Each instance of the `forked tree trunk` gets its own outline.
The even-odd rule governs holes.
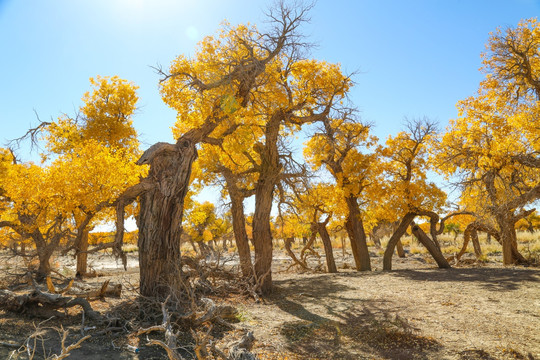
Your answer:
[[[316,239],[316,235],[318,230],[316,225],[312,224],[311,227],[311,234],[307,241],[304,245],[300,253],[300,257],[305,263],[307,256],[306,252],[310,250],[313,254],[315,252],[314,251],[312,247]]]
[[[391,270],[392,266],[392,257],[394,252],[394,248],[401,238],[405,233],[408,227],[414,219],[415,214],[411,213],[407,213],[403,218],[398,226],[390,238],[388,242],[387,247],[384,254],[383,261],[383,270]]]
[[[337,273],[337,268],[335,263],[331,241],[329,234],[326,228],[327,221],[321,223],[317,223],[317,228],[322,240],[325,252],[326,257],[327,269],[329,273]]]
[[[153,182],[153,187],[139,196],[140,211],[137,221],[139,232],[138,242],[139,252],[140,280],[140,293],[144,296],[164,298],[170,293],[180,290],[179,280],[181,264],[180,241],[184,202],[184,199],[188,189],[192,163],[196,157],[196,148],[190,141],[185,140],[173,147],[169,147],[169,151],[161,152],[150,160],[151,167],[147,179]]]
[[[348,216],[346,222],[346,229],[348,233],[355,262],[357,271],[370,271],[371,269],[369,251],[367,246],[366,237],[360,212],[356,197],[352,196],[348,196],[346,200],[348,211]]]
[[[35,244],[39,262],[39,264],[36,275],[36,279],[40,281],[50,274],[52,268],[50,263],[52,255],[59,245],[62,234],[56,234],[51,237],[47,243],[43,235],[39,230],[36,230],[29,235],[33,240]]]
[[[38,254],[39,264],[37,271],[36,278],[39,282],[40,281],[46,278],[51,272],[51,267],[50,260],[52,256],[52,251],[50,251],[46,248],[44,251],[37,250]]]
[[[299,260],[294,253],[291,247],[291,245],[294,241],[294,237],[289,237],[285,239],[284,240],[284,246],[287,253],[290,256],[294,263],[305,269],[309,269],[308,268],[306,263]]]

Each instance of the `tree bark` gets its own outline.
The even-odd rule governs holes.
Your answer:
[[[154,156],[149,160],[151,165],[148,177],[155,186],[139,196],[140,211],[137,221],[139,232],[138,242],[139,252],[140,280],[140,293],[144,296],[164,298],[171,292],[180,291],[179,278],[181,265],[180,240],[182,229],[181,225],[183,216],[184,200],[189,184],[192,163],[197,155],[194,144],[187,140],[182,140],[175,147]]]
[[[346,222],[346,228],[348,233],[355,262],[357,271],[370,271],[371,269],[369,251],[367,246],[366,237],[360,212],[356,197],[351,195],[345,198],[348,210],[348,216]]]
[[[423,244],[434,259],[440,268],[450,268],[450,265],[440,250],[437,246],[424,232],[419,226],[413,223],[412,226],[412,231],[420,242]]]
[[[294,237],[289,237],[285,239],[284,240],[284,246],[286,251],[293,261],[294,263],[307,270],[308,268],[307,264],[304,262],[299,260],[296,256],[292,250],[291,245],[294,241]]]
[[[317,226],[312,224],[311,229],[311,234],[307,241],[304,245],[302,249],[300,255],[300,257],[305,263],[306,259],[307,255],[306,256],[306,251],[310,250],[313,254],[315,252],[312,247],[316,239],[317,230]]]
[[[415,213],[407,213],[402,219],[400,223],[392,235],[388,242],[383,258],[383,270],[391,270],[392,266],[392,258],[394,251],[396,245],[407,230],[407,229],[415,217]]]
[[[270,223],[270,219],[273,197],[274,183],[265,178],[261,178],[256,188],[255,201],[255,210],[253,218],[253,235],[255,255],[255,270],[256,280],[260,285],[260,290],[264,296],[272,292],[272,275],[271,268],[273,248],[272,247],[272,239]]]
[[[61,237],[63,237],[59,234],[55,234],[47,243],[39,230],[34,230],[34,232],[30,234],[36,246],[36,251],[38,256],[39,264],[37,271],[36,278],[39,281],[43,280],[49,275],[51,271],[51,267],[50,260],[54,252],[57,248]]]
[[[76,271],[77,276],[84,277],[87,273],[87,263],[88,253],[87,253],[89,245],[89,229],[84,229],[81,240],[78,245],[76,259],[77,260]]]
[[[337,269],[334,258],[332,246],[329,234],[326,228],[328,221],[317,223],[317,229],[321,237],[323,244],[325,252],[326,257],[327,271],[330,273],[337,273]]]
[[[471,234],[471,239],[473,244],[473,248],[475,253],[476,258],[478,259],[482,256],[482,252],[481,247],[479,242],[478,233],[476,229],[474,229]]]
[[[495,217],[500,230],[500,234],[502,246],[503,262],[504,265],[511,265],[515,264],[516,260],[513,253],[512,246],[513,239],[515,236],[515,230],[514,225],[507,214],[497,214]]]
[[[233,231],[238,252],[241,271],[244,278],[250,278],[252,275],[252,271],[253,267],[251,259],[251,255],[248,238],[246,230],[245,218],[243,202],[243,197],[239,194],[229,188],[229,193],[231,201],[231,207]]]
[[[396,244],[396,250],[399,258],[405,258],[405,254],[402,242],[401,243],[401,239],[399,239]]]

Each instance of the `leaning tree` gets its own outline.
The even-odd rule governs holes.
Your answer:
[[[286,57],[297,49],[302,38],[299,33],[299,27],[306,19],[308,8],[290,7],[281,2],[277,12],[269,12],[272,26],[268,32],[262,32],[253,26],[224,27],[218,36],[205,38],[200,44],[197,54],[192,60],[180,55],[173,61],[168,71],[157,69],[163,77],[160,82],[162,96],[165,102],[178,112],[177,127],[181,135],[174,144],[158,143],[150,147],[138,160],[138,164],[150,164],[149,175],[123,193],[117,204],[117,230],[116,241],[121,243],[123,235],[124,206],[137,199],[140,207],[137,223],[139,228],[140,293],[144,296],[163,297],[172,291],[179,290],[180,238],[185,195],[188,189],[192,164],[197,155],[196,145],[208,138],[218,137],[253,115],[252,110],[260,89],[269,81],[268,69],[275,65],[276,59]]]

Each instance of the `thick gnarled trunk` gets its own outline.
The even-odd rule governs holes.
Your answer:
[[[154,186],[139,197],[140,211],[137,220],[139,231],[138,243],[139,251],[140,281],[140,292],[142,296],[157,297],[165,297],[171,292],[180,291],[179,280],[181,264],[180,241],[184,202],[185,196],[188,190],[192,163],[196,157],[196,146],[185,140],[176,146],[174,150],[164,151],[152,158],[150,171],[147,179],[153,182]]]
[[[255,272],[256,280],[260,285],[261,294],[269,294],[272,290],[272,274],[271,270],[272,258],[272,239],[270,223],[270,218],[272,205],[274,184],[265,179],[261,179],[257,187],[255,197],[255,212],[253,218],[253,236],[255,252]]]

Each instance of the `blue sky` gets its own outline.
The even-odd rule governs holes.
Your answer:
[[[97,75],[116,75],[134,82],[139,86],[139,111],[134,121],[145,147],[157,141],[173,141],[170,129],[175,120],[175,113],[162,102],[157,90],[158,77],[150,67],[160,63],[166,68],[177,54],[194,55],[196,44],[203,36],[213,34],[225,18],[232,24],[250,22],[264,27],[263,12],[270,2],[258,0],[91,0],[0,0],[0,143],[23,134],[29,126],[36,123],[34,109],[43,121],[53,119],[62,113],[73,114],[81,104],[80,97],[90,89],[88,78]],[[346,72],[359,72],[355,77],[357,85],[350,95],[365,120],[375,124],[374,133],[382,139],[399,131],[405,117],[427,116],[445,125],[449,119],[456,116],[455,102],[474,93],[483,75],[479,72],[480,56],[490,32],[499,27],[515,26],[520,19],[539,16],[540,1],[526,0],[408,0],[376,0],[369,1],[319,0],[311,14],[312,21],[304,31],[317,46],[310,55],[314,58],[341,63]]]

